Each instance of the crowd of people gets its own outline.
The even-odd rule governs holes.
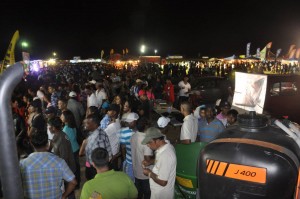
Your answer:
[[[162,100],[178,109],[183,116],[182,126],[178,143],[189,144],[195,142],[209,142],[216,138],[224,129],[236,124],[238,111],[231,109],[230,104],[225,97],[218,105],[204,104],[193,105],[190,100],[191,85],[188,74],[177,78],[167,73],[162,72],[154,65],[150,67],[141,67],[134,69],[119,69],[106,65],[92,63],[90,64],[66,64],[45,68],[38,72],[28,74],[16,88],[11,101],[20,166],[25,198],[75,198],[75,190],[82,189],[80,198],[173,198],[177,160],[174,148],[175,143],[171,143],[163,132],[170,122],[170,118],[160,115],[158,120],[154,120],[152,111],[158,100]],[[81,176],[79,160],[81,156],[85,158],[85,176]],[[87,180],[81,188],[80,183]]]

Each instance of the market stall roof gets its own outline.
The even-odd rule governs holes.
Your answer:
[[[232,57],[227,57],[223,59],[227,61],[234,60],[238,59],[239,58],[235,55],[230,56]]]

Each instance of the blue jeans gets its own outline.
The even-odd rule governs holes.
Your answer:
[[[123,172],[125,172],[130,178],[134,183],[135,179],[133,172],[133,165],[129,163],[125,160],[123,163]]]

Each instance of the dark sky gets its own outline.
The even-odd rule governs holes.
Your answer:
[[[84,58],[99,57],[102,49],[108,54],[111,48],[120,53],[125,48],[129,48],[129,54],[138,55],[141,43],[146,45],[148,55],[154,54],[154,49],[158,49],[158,54],[163,56],[179,54],[190,57],[204,56],[217,57],[245,54],[246,43],[251,42],[251,53],[255,54],[256,48],[262,48],[271,40],[273,44],[271,51],[275,52],[280,47],[285,54],[291,44],[295,44],[300,48],[300,1],[282,0],[221,1],[171,0],[91,0],[67,1],[63,0],[17,1],[1,1],[0,24],[0,60],[3,59],[13,33],[18,29],[20,33],[20,41],[27,40],[30,45],[29,50],[31,57],[45,59],[50,57],[53,51],[57,52],[59,58],[69,59],[76,55]],[[21,41],[16,48],[16,58],[21,56]]]

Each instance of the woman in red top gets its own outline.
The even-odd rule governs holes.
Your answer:
[[[174,87],[170,79],[169,78],[166,80],[166,84],[164,86],[164,93],[165,99],[168,103],[172,103],[173,104],[175,100],[174,91]]]

